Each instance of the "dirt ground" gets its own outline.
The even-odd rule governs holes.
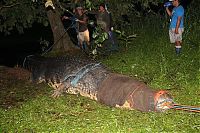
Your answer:
[[[47,85],[43,84],[37,84],[39,85],[34,84],[30,81],[30,77],[31,73],[28,71],[22,68],[18,67],[10,68],[11,67],[0,66],[0,108],[8,109],[14,107],[16,107],[27,101],[28,99],[33,98],[38,95],[43,94],[45,93],[45,89],[41,89],[45,87]]]

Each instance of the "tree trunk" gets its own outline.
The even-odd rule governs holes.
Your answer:
[[[52,48],[53,51],[57,51],[64,52],[72,51],[76,49],[77,49],[73,43],[70,39],[69,34],[65,30],[62,22],[60,17],[60,13],[58,11],[56,7],[53,11],[53,8],[52,10],[48,10],[47,13],[47,14],[50,24],[53,34],[54,40],[54,46]]]

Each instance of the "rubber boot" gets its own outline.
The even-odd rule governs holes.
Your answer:
[[[175,51],[177,55],[179,55],[181,51],[181,46],[175,46]]]

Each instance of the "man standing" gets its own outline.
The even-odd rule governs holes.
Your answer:
[[[105,4],[103,3],[99,5],[99,10],[97,16],[97,25],[101,25],[100,26],[103,30],[104,32],[108,33],[109,40],[110,40],[112,44],[111,49],[112,50],[117,50],[117,47],[114,39],[112,30],[113,30],[112,18],[111,13],[107,11],[107,8]]]
[[[105,32],[109,32],[111,29],[112,24],[111,21],[112,23],[111,17],[108,11],[106,11],[106,9],[105,4],[100,4],[99,9],[99,11],[97,15],[97,24],[101,26],[101,27]]]
[[[182,38],[182,34],[184,30],[184,10],[183,6],[180,5],[180,0],[172,0],[172,4],[174,7],[171,12],[168,7],[167,5],[166,8],[167,13],[171,18],[170,26],[169,29],[169,33],[170,41],[171,43],[175,43],[175,46],[176,54],[179,54],[181,50]]]
[[[89,31],[87,26],[88,18],[84,12],[83,7],[79,7],[81,6],[77,7],[76,6],[75,13],[76,21],[78,22],[77,25],[77,29],[78,31],[77,36],[79,45],[81,49],[85,49],[84,45],[84,41],[87,45],[89,49],[90,47],[90,42]],[[69,17],[65,16],[64,15],[63,19],[69,19]]]
[[[88,11],[89,14],[95,14],[96,16],[97,24],[102,30],[104,32],[108,34],[108,39],[105,44],[106,44],[105,46],[111,50],[117,50],[117,47],[115,39],[114,40],[112,29],[113,31],[112,18],[111,13],[107,11],[107,8],[105,4],[103,3],[102,2],[99,6],[99,10],[97,11]],[[111,48],[110,46],[111,44]]]

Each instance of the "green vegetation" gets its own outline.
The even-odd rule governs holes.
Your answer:
[[[192,133],[200,133],[200,114],[196,113],[173,110],[169,110],[165,112],[161,113],[150,112],[146,113],[134,110],[128,110],[116,108],[111,108],[81,96],[65,94],[64,96],[54,99],[50,97],[51,93],[50,88],[43,84],[36,86],[30,83],[15,83],[11,80],[9,85],[3,87],[8,91],[6,94],[14,95],[19,104],[10,108],[0,108],[0,132],[54,132],[95,133],[93,132],[100,133],[148,133],[161,132]],[[120,47],[120,51],[109,56],[101,60],[104,64],[116,72],[132,76],[146,83],[154,89],[160,89],[167,90],[173,97],[175,102],[180,104],[187,105],[200,106],[200,53],[199,49],[200,43],[198,39],[199,31],[199,27],[193,27],[199,22],[191,23],[192,28],[188,29],[186,26],[183,47],[181,54],[177,56],[174,50],[174,45],[169,43],[167,26],[163,25],[165,20],[148,18],[148,21],[144,19],[138,21],[134,20],[132,24],[127,29],[126,33],[131,34],[137,34],[137,37],[125,47],[122,42],[119,42]],[[1,101],[6,100],[1,98],[4,94],[0,93]]]

